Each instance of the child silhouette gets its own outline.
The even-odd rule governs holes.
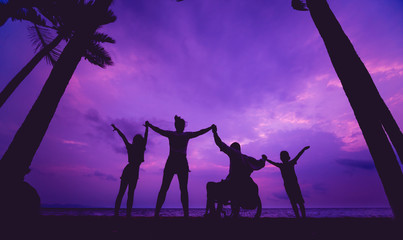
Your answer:
[[[144,137],[137,133],[133,138],[133,142],[129,143],[127,139],[123,133],[112,123],[113,131],[117,131],[124,143],[126,147],[128,155],[128,163],[124,169],[121,178],[121,182],[119,192],[116,199],[114,212],[115,216],[118,216],[121,203],[123,196],[127,188],[129,189],[128,192],[127,203],[126,216],[130,217],[132,209],[133,203],[134,191],[137,184],[139,173],[139,168],[141,163],[144,162],[144,157],[145,147],[147,142],[148,132],[148,126],[146,126]]]
[[[277,163],[267,159],[267,155],[263,155],[263,159],[264,159],[276,167],[280,168],[281,173],[284,183],[285,189],[291,203],[294,212],[296,217],[299,218],[300,216],[298,210],[297,204],[299,205],[302,217],[305,218],[306,216],[304,204],[304,200],[302,196],[301,190],[296,176],[294,167],[300,157],[306,150],[310,148],[310,146],[306,146],[299,152],[295,158],[290,161],[290,157],[288,151],[282,151],[280,154],[280,158],[283,163]]]

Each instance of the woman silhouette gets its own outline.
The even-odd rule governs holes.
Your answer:
[[[148,133],[148,127],[146,126],[144,137],[137,133],[133,138],[133,142],[129,143],[127,139],[123,133],[112,123],[113,131],[117,131],[120,136],[125,144],[127,150],[128,156],[128,163],[124,169],[121,178],[121,182],[119,192],[115,204],[115,216],[118,216],[121,203],[124,194],[128,186],[128,192],[126,214],[128,217],[132,215],[131,214],[133,203],[134,191],[136,187],[138,179],[139,173],[139,168],[141,163],[144,162],[144,154],[147,141]]]
[[[163,136],[167,137],[169,141],[170,150],[168,158],[165,165],[162,183],[158,196],[155,212],[155,217],[159,217],[159,213],[164,202],[168,190],[174,175],[177,174],[181,193],[181,201],[185,217],[189,217],[188,202],[188,188],[187,190],[189,168],[186,156],[187,146],[190,139],[197,137],[211,130],[211,126],[196,132],[184,132],[185,124],[185,120],[176,115],[175,116],[175,125],[176,131],[171,131],[163,130],[153,125],[147,121],[145,126],[148,126],[153,130]]]

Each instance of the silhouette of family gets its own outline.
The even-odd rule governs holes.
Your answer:
[[[306,217],[303,197],[298,183],[294,168],[295,165],[305,150],[309,149],[309,146],[304,147],[292,161],[286,150],[280,153],[281,164],[269,160],[265,154],[258,160],[241,152],[241,147],[238,142],[234,142],[229,146],[222,141],[218,135],[216,125],[212,125],[208,127],[195,132],[184,132],[186,123],[184,119],[176,115],[174,118],[175,131],[163,130],[147,121],[144,123],[145,131],[144,136],[138,134],[133,137],[132,143],[128,142],[126,136],[112,123],[113,131],[117,131],[126,146],[128,157],[128,163],[124,169],[121,178],[120,188],[116,200],[114,214],[118,216],[123,196],[128,188],[126,216],[130,217],[132,210],[134,193],[139,175],[140,164],[144,161],[144,153],[146,149],[149,128],[161,135],[168,138],[169,142],[169,154],[164,168],[162,182],[158,196],[155,210],[154,217],[158,218],[172,180],[175,174],[177,175],[181,194],[181,201],[185,219],[189,216],[188,178],[190,173],[187,157],[187,148],[189,140],[202,135],[212,130],[215,142],[219,149],[229,157],[229,173],[226,178],[218,182],[210,182],[206,183],[207,197],[205,217],[221,217],[221,214],[226,214],[223,210],[223,205],[230,205],[231,211],[230,217],[235,218],[240,217],[240,209],[256,209],[255,218],[259,218],[262,211],[262,204],[259,195],[258,186],[251,177],[252,172],[263,168],[266,161],[279,168],[284,182],[285,189],[290,201],[296,217],[300,217],[297,205],[299,205],[302,218]]]

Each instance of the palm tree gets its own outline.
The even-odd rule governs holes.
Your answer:
[[[31,32],[31,37],[37,46],[36,49],[41,49],[16,75],[6,86],[0,93],[0,109],[7,100],[19,85],[45,56],[49,63],[53,65],[60,54],[60,50],[56,48],[62,40],[68,41],[72,34],[72,30],[73,26],[68,26],[72,22],[66,19],[66,5],[70,8],[76,7],[74,1],[54,0],[47,0],[48,5],[43,5],[37,6],[38,16],[42,21],[41,27],[35,24],[30,28]],[[114,40],[106,35],[99,33],[94,34],[92,44],[96,44],[106,42],[114,43]],[[57,36],[51,41],[49,35],[49,30],[53,30],[57,32]],[[45,16],[52,24],[52,27],[47,26],[41,16]],[[89,56],[84,56],[88,59],[93,59]],[[99,65],[97,61],[93,61],[94,64]],[[96,46],[92,46],[91,49],[96,49]]]
[[[40,26],[34,25],[33,29],[37,34],[38,39],[40,43],[40,51],[20,70],[6,86],[0,93],[0,109],[3,105],[19,85],[29,74],[37,65],[44,57],[47,57],[50,63],[54,64],[56,61],[54,56],[58,57],[58,52],[59,52],[56,48],[63,39],[63,35],[61,34],[57,35],[49,44],[44,39],[43,34],[41,34]]]
[[[22,182],[26,185],[24,181],[25,176],[29,171],[29,167],[36,152],[46,132],[51,120],[75,70],[82,57],[99,66],[104,67],[112,64],[110,56],[98,42],[111,42],[111,38],[104,34],[100,34],[95,31],[100,27],[113,22],[117,20],[112,11],[108,10],[113,0],[98,0],[86,2],[82,0],[73,0],[74,4],[70,5],[66,4],[64,10],[71,10],[65,20],[70,22],[69,26],[73,28],[73,34],[54,66],[48,78],[37,99],[20,128],[19,128],[7,150],[0,161],[0,187],[6,199],[0,199],[0,207],[10,208],[4,204],[13,204],[13,199],[20,199],[23,192],[26,188],[15,189],[20,187]],[[32,198],[38,199],[37,195],[33,194]],[[29,191],[33,192],[32,186]],[[23,211],[21,214],[26,215]],[[18,192],[17,196],[14,192]],[[38,207],[37,203],[34,207]]]
[[[396,156],[389,140],[391,141],[402,161],[403,161],[403,135],[388,108],[379,93],[367,69],[355,51],[353,46],[341,27],[331,10],[326,0],[307,0],[307,5],[313,20],[324,42],[332,63],[338,76],[355,115],[369,149],[384,188],[385,193],[396,219],[403,219],[403,175]]]
[[[44,24],[45,22],[35,8],[38,7],[49,4],[52,0],[8,0],[6,3],[0,2],[0,26],[4,25],[7,20],[11,18],[13,21],[18,20],[25,20],[40,25]]]

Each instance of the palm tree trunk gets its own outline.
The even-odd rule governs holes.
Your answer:
[[[0,94],[0,109],[3,105],[19,85],[45,56],[60,43],[63,38],[60,34],[54,40],[43,48],[29,61],[5,87]]]
[[[391,208],[396,218],[403,219],[403,175],[396,156],[385,132],[386,131],[402,157],[402,134],[394,119],[386,105],[382,99],[370,75],[354,49],[350,41],[342,29],[339,23],[329,7],[326,0],[307,0],[307,4],[312,18],[326,46],[328,53],[358,122],[374,162],[382,183]]]
[[[34,188],[28,184],[24,182],[24,177],[29,171],[29,167],[36,152],[45,134],[68,84],[76,68],[89,44],[91,37],[99,26],[100,17],[105,14],[111,4],[111,0],[96,0],[93,6],[96,11],[91,17],[78,28],[74,35],[68,43],[53,68],[40,94],[23,123],[17,132],[7,150],[0,161],[0,191],[3,195],[0,199],[0,213],[7,213],[7,209],[16,209],[19,216],[23,217],[29,215],[38,216],[40,200],[39,196]],[[20,205],[22,199],[25,201]]]
[[[0,161],[0,174],[8,179],[13,179],[17,181],[22,181],[24,177],[29,171],[29,167],[34,156],[46,132],[52,118],[55,112],[59,102],[80,60],[87,45],[88,38],[77,36],[71,39],[64,49],[59,59],[53,68],[40,94],[23,123],[17,132],[7,150]]]

